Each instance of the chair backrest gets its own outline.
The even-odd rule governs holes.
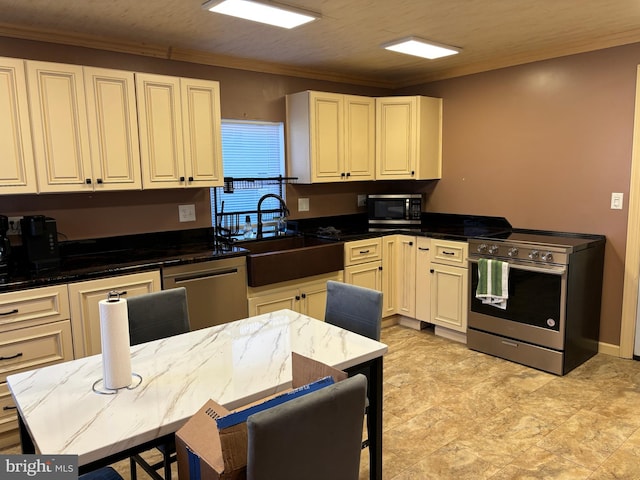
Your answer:
[[[127,299],[127,304],[129,324],[130,344],[134,345],[183,333],[190,331],[186,292],[184,287],[177,288],[144,294]]]
[[[326,322],[379,341],[380,337],[382,314],[382,292],[367,288],[335,281],[328,281],[325,317]]]
[[[365,375],[359,374],[312,393],[250,416],[247,421],[248,446],[247,463],[247,480],[324,480],[329,479],[358,480],[367,382]]]

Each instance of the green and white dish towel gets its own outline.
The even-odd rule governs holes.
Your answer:
[[[478,259],[478,273],[479,277],[478,284],[476,291],[476,298],[480,299],[482,303],[492,305],[501,309],[506,309],[508,296],[508,281],[509,263],[501,261],[483,258]]]

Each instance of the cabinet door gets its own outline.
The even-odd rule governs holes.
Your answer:
[[[0,194],[37,193],[31,132],[28,109],[27,94],[27,87],[23,60],[8,58],[0,58],[0,145],[2,145],[2,167],[0,171]]]
[[[416,272],[416,238],[412,236],[399,235],[398,242],[397,281],[396,285],[398,302],[397,307],[397,313],[411,318],[415,318],[416,288],[415,274]]]
[[[223,177],[221,139],[221,120],[219,86],[218,82],[182,78],[181,83],[181,95],[186,187],[214,187],[223,185]]]
[[[389,97],[376,99],[376,179],[415,179],[417,149],[417,97]]]
[[[310,92],[310,143],[312,162],[312,182],[334,182],[346,177],[344,166],[343,120],[344,114],[343,96],[338,94]]]
[[[107,298],[108,291],[118,290],[125,299],[142,294],[161,290],[160,276],[159,271],[154,271],[88,281],[69,284],[69,292],[74,349],[76,358],[97,354],[101,352],[99,301]]]
[[[382,237],[382,276],[383,308],[383,318],[393,315],[397,313],[397,290],[396,286],[397,280],[398,248],[399,235],[390,235]]]
[[[380,291],[382,290],[382,261],[376,261],[345,267],[344,272],[345,283],[351,284]]]
[[[373,180],[375,176],[375,99],[366,97],[346,95],[344,99],[345,131],[344,142],[344,159],[346,175],[346,179],[354,181]]]
[[[85,67],[84,77],[92,161],[94,190],[132,190],[141,188],[140,160],[135,95],[134,72]]]
[[[256,296],[248,299],[248,305],[249,315],[252,316],[269,313],[283,309],[288,309],[299,312],[300,304],[300,298],[299,289],[295,288],[282,290],[273,293]]]
[[[33,140],[37,175],[40,192],[54,192],[93,191],[90,153],[83,76],[83,70],[81,66],[42,62],[26,61]]]
[[[185,183],[183,136],[181,106],[180,79],[176,77],[147,74],[135,74],[142,173],[143,189],[184,187]]]
[[[417,240],[416,263],[416,286],[415,290],[416,294],[416,319],[426,322],[431,322],[431,284],[430,261],[430,238],[418,237]]]
[[[459,332],[466,333],[467,323],[467,309],[468,301],[467,297],[468,285],[468,270],[465,268],[456,267],[434,263],[431,263],[431,323],[445,327]]]
[[[323,281],[308,283],[301,288],[300,293],[302,304],[301,312],[316,319],[324,321],[326,308],[326,301],[327,295],[326,280]]]

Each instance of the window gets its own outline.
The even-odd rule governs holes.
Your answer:
[[[283,123],[233,120],[226,120],[222,119],[222,140],[223,169],[225,177],[244,178],[271,178],[285,175],[284,168],[284,132]],[[284,190],[277,184],[264,184],[257,182],[255,188],[245,184],[235,188],[233,193],[224,193],[223,188],[211,189],[212,221],[215,226],[215,212],[220,213],[224,201],[224,213],[237,213],[241,215],[240,220],[242,227],[246,214],[250,215],[253,224],[257,224],[257,217],[255,213],[260,197],[267,193],[273,193],[284,196]],[[268,204],[264,203],[266,208],[276,208],[276,202]]]

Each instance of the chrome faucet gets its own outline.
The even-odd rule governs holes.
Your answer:
[[[262,216],[261,206],[264,200],[271,197],[277,199],[280,203],[282,207],[285,217],[289,215],[289,210],[283,198],[276,194],[269,193],[262,196],[259,200],[257,206],[257,238],[262,238],[263,233],[263,229]]]

